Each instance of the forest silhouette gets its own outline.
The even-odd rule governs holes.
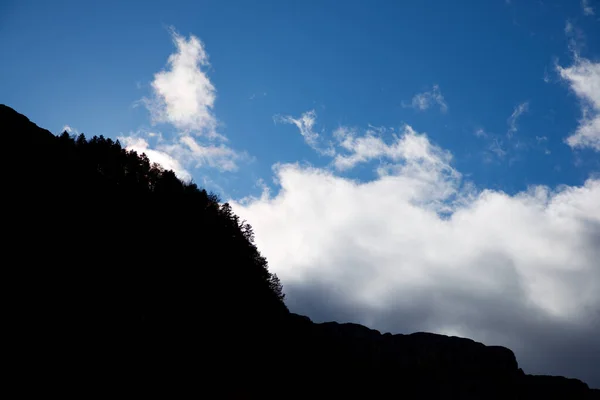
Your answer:
[[[21,361],[13,367],[25,377],[24,392],[36,388],[48,393],[73,394],[86,397],[104,392],[159,397],[187,395],[215,398],[270,398],[376,396],[399,398],[491,398],[514,399],[545,398],[600,399],[600,392],[573,378],[525,375],[510,349],[429,333],[385,335],[357,324],[317,323],[288,311],[281,283],[257,248],[251,225],[234,214],[230,205],[193,183],[184,183],[171,171],[151,162],[146,155],[127,150],[117,141],[101,136],[52,135],[9,107],[0,104],[0,129],[11,164],[4,170],[8,205],[5,212],[7,286]]]

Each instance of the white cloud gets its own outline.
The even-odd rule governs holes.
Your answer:
[[[531,187],[528,191],[512,195],[493,190],[477,190],[462,181],[459,173],[450,167],[451,155],[407,126],[394,144],[386,146],[376,139],[365,139],[370,144],[361,146],[355,137],[345,147],[370,159],[375,154],[386,154],[399,164],[391,164],[393,174],[382,174],[373,181],[361,183],[338,176],[331,170],[288,164],[276,166],[274,170],[280,189],[276,195],[266,192],[259,198],[249,198],[243,204],[231,200],[234,211],[253,225],[258,247],[267,258],[271,269],[282,279],[290,310],[306,314],[318,321],[333,320],[356,321],[384,331],[403,332],[422,331],[451,332],[493,344],[506,345],[514,349],[526,371],[584,376],[583,360],[575,360],[566,372],[564,357],[574,358],[574,337],[588,345],[600,344],[596,335],[600,317],[600,180],[589,180],[581,187],[562,187],[555,190],[542,186]],[[337,135],[342,142],[353,134],[344,130]]]
[[[529,105],[527,101],[516,106],[513,112],[507,121],[509,128],[506,135],[510,138],[515,133],[518,131],[517,122],[519,117],[524,113],[528,111]]]
[[[216,131],[218,123],[213,111],[217,91],[205,71],[210,65],[203,43],[196,37],[192,35],[187,39],[171,29],[171,35],[177,50],[168,57],[168,65],[166,69],[155,74],[152,83],[152,98],[143,98],[142,103],[148,108],[153,122],[168,123],[176,129],[177,133],[170,135],[143,132],[120,138],[127,148],[146,153],[151,160],[160,164],[167,169],[173,169],[180,178],[188,181],[191,177],[190,168],[212,167],[222,171],[234,171],[238,169],[237,162],[251,159],[245,152],[241,153],[224,144],[214,145],[214,139],[228,141],[226,137]],[[152,147],[148,141],[155,138],[155,143]],[[210,141],[207,143],[200,142],[202,139]]]
[[[153,98],[143,100],[149,110],[153,121],[170,123],[179,129],[199,135],[204,134],[213,138],[221,136],[216,132],[217,121],[213,113],[213,109],[217,91],[204,70],[209,67],[208,56],[202,42],[196,37],[191,35],[188,40],[171,29],[171,35],[177,51],[168,57],[168,68],[155,74],[152,84]]]
[[[410,107],[421,111],[426,110],[435,104],[438,104],[442,112],[447,112],[448,107],[438,85],[433,85],[432,90],[417,94],[413,98],[409,105],[403,104],[404,107]]]
[[[61,131],[61,133],[66,131],[69,134],[78,134],[79,132],[78,130],[74,128],[69,125],[64,125]]]
[[[589,0],[581,0],[581,5],[584,15],[589,16],[595,15],[595,12],[593,8],[589,3]]]
[[[298,119],[291,116],[287,116],[275,115],[273,118],[274,122],[277,122],[295,125],[299,130],[305,141],[308,145],[320,154],[331,156],[335,154],[334,150],[330,146],[326,148],[322,148],[319,142],[320,140],[320,135],[314,131],[317,115],[314,109],[302,114]]]
[[[117,138],[126,149],[135,151],[139,154],[145,153],[150,161],[161,165],[165,170],[172,170],[181,179],[185,181],[191,180],[191,175],[181,164],[178,160],[166,152],[159,150],[151,149],[147,140],[139,136],[132,135],[130,136],[121,136]]]
[[[133,150],[139,153],[146,153],[151,162],[156,162],[166,169],[172,169],[180,179],[187,181],[191,179],[190,168],[210,167],[223,171],[234,171],[238,169],[237,161],[248,160],[249,156],[245,153],[239,153],[223,144],[217,146],[212,144],[206,145],[201,144],[193,137],[189,135],[183,135],[171,140],[164,140],[161,133],[147,132],[139,132],[126,136],[117,137],[127,150]],[[153,138],[157,141],[152,147],[148,141]]]
[[[338,128],[334,133],[340,148],[348,152],[348,155],[337,154],[333,162],[336,169],[342,171],[352,168],[358,164],[381,158],[385,158],[395,163],[404,162],[403,168],[417,166],[429,171],[453,170],[449,165],[451,154],[430,143],[426,135],[416,133],[410,126],[406,125],[400,137],[393,135],[393,144],[387,145],[382,138],[377,136],[378,132],[370,129],[362,136],[357,136],[356,130],[345,127]]]
[[[379,176],[397,175],[401,174],[405,177],[411,176],[423,182],[435,180],[445,173],[451,176],[458,173],[449,164],[452,158],[451,154],[430,143],[426,135],[415,132],[410,126],[406,125],[402,128],[402,134],[399,136],[392,132],[392,143],[387,144],[381,136],[387,133],[389,129],[371,126],[364,133],[360,133],[357,129],[341,126],[332,133],[336,143],[330,142],[325,150],[321,145],[322,137],[313,130],[316,123],[316,112],[312,110],[302,114],[301,118],[295,118],[288,116],[275,116],[273,120],[296,125],[308,145],[319,153],[333,158],[331,166],[338,171],[347,171],[358,165],[376,160],[381,161],[376,171]]]
[[[600,63],[594,63],[587,59],[576,56],[573,66],[565,68],[557,65],[557,70],[562,78],[569,83],[571,89],[577,96],[580,100],[582,105],[582,117],[576,131],[566,139],[567,144],[573,148],[583,148],[588,147],[600,152]]]
[[[238,168],[236,161],[249,158],[245,153],[239,153],[228,147],[222,144],[218,146],[212,145],[203,145],[198,143],[196,139],[189,135],[185,135],[178,138],[177,142],[170,144],[157,147],[186,165],[191,165],[197,168],[204,166],[209,166],[224,171],[236,171]]]

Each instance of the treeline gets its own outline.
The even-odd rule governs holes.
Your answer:
[[[7,258],[12,275],[11,286],[18,298],[13,309],[22,323],[22,335],[31,342],[30,351],[46,354],[45,361],[68,360],[65,374],[74,372],[73,363],[94,367],[95,373],[120,371],[123,376],[149,376],[152,372],[198,374],[204,368],[199,362],[212,364],[210,376],[217,376],[219,369],[230,372],[262,354],[272,338],[270,331],[287,312],[280,280],[269,271],[267,262],[255,246],[252,227],[233,213],[229,204],[221,202],[218,196],[178,179],[173,172],[150,162],[147,156],[123,149],[119,142],[100,136],[53,135],[6,106],[0,106],[0,131],[14,164],[5,172],[8,202],[5,230],[11,233],[7,248],[16,256]]]

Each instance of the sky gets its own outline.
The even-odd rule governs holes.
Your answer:
[[[427,331],[467,337],[512,349],[526,373],[566,375],[600,388],[600,165],[600,0],[328,1],[105,1],[101,2],[2,0],[0,4],[0,100],[51,132],[109,136],[218,195],[254,227],[257,246],[282,281],[289,309],[319,322],[332,320],[362,323],[374,329],[396,333]]]

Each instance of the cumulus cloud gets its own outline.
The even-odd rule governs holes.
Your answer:
[[[509,128],[506,135],[510,138],[518,131],[517,121],[522,114],[528,111],[529,107],[529,102],[523,102],[515,107],[513,112],[507,121]]]
[[[167,69],[156,73],[152,83],[153,97],[144,99],[144,103],[150,112],[153,121],[170,123],[180,130],[190,131],[196,134],[205,134],[211,137],[221,136],[216,133],[217,121],[213,113],[213,109],[217,91],[204,70],[210,65],[203,43],[196,37],[192,35],[187,39],[178,34],[172,28],[171,35],[177,51],[169,56]]]
[[[259,198],[248,198],[243,202],[231,201],[234,211],[254,227],[258,246],[269,261],[270,268],[283,280],[288,305],[292,311],[306,314],[317,321],[334,320],[359,322],[380,330],[396,332],[430,331],[465,336],[491,344],[505,345],[513,349],[526,372],[561,374],[578,377],[596,385],[600,383],[591,370],[600,363],[600,265],[600,180],[589,179],[583,186],[552,188],[534,185],[528,191],[511,195],[496,190],[478,190],[467,182],[451,166],[451,154],[432,143],[427,137],[406,126],[392,145],[385,145],[368,134],[360,141],[355,132],[337,132],[344,148],[361,155],[360,162],[385,153],[389,159],[388,173],[363,183],[339,176],[333,169],[287,164],[274,166],[276,181],[280,187],[277,193],[264,192]]]
[[[590,5],[589,0],[581,0],[581,5],[583,13],[587,16],[591,16],[595,15],[595,13],[594,8]]]
[[[333,133],[334,141],[329,141],[326,148],[321,144],[324,140],[322,136],[315,132],[314,128],[316,124],[316,112],[312,110],[302,114],[300,118],[294,118],[290,116],[275,116],[274,121],[292,124],[296,126],[308,145],[320,154],[332,157],[331,166],[338,171],[347,171],[361,164],[367,163],[373,160],[379,160],[380,164],[376,171],[380,176],[394,174],[395,170],[403,169],[406,175],[410,169],[413,174],[422,173],[440,172],[457,173],[449,165],[451,154],[430,143],[426,135],[417,133],[408,125],[403,126],[400,137],[391,129],[370,126],[365,132],[353,127],[340,126]],[[387,143],[383,136],[391,132],[392,143]]]
[[[178,176],[185,180],[191,179],[190,170],[194,168],[207,167],[215,168],[221,171],[234,171],[238,169],[238,162],[251,159],[246,153],[237,151],[222,143],[228,139],[217,131],[218,123],[213,110],[216,97],[216,90],[206,72],[210,65],[208,55],[202,42],[196,37],[192,35],[187,39],[171,29],[171,35],[176,51],[168,57],[167,67],[154,75],[154,79],[151,84],[152,96],[141,100],[149,111],[153,123],[167,123],[177,130],[174,134],[159,137],[155,144],[151,146],[150,141],[156,134],[140,132],[129,137],[119,137],[126,148],[146,153],[150,160],[158,163],[167,169],[173,169]],[[215,140],[221,141],[219,145],[214,144]]]
[[[594,63],[587,59],[576,56],[573,65],[565,68],[557,65],[557,69],[561,77],[569,84],[570,88],[581,101],[582,111],[582,116],[577,129],[573,134],[566,139],[567,144],[573,148],[590,148],[600,152],[600,63]]]
[[[410,168],[414,169],[418,166],[421,170],[434,171],[453,170],[449,165],[451,154],[430,143],[426,135],[418,134],[409,126],[405,124],[401,136],[394,135],[392,144],[386,144],[381,135],[381,130],[368,129],[364,135],[358,135],[357,130],[344,127],[338,128],[334,133],[334,137],[338,140],[339,148],[345,150],[348,154],[337,154],[333,162],[336,169],[341,171],[353,168],[357,164],[383,158],[390,161],[394,167]],[[387,175],[387,169],[379,169],[379,173]],[[398,164],[401,160],[404,164]]]
[[[448,107],[438,85],[433,85],[432,90],[417,94],[413,98],[410,104],[403,104],[404,107],[410,107],[422,111],[426,110],[435,104],[439,105],[441,111],[445,113],[448,109]]]
[[[303,113],[298,119],[291,116],[274,115],[273,119],[275,123],[283,123],[295,125],[299,129],[300,133],[304,138],[305,143],[320,154],[331,156],[335,154],[335,153],[331,146],[323,148],[320,142],[320,136],[314,129],[316,122],[317,115],[314,109]]]

